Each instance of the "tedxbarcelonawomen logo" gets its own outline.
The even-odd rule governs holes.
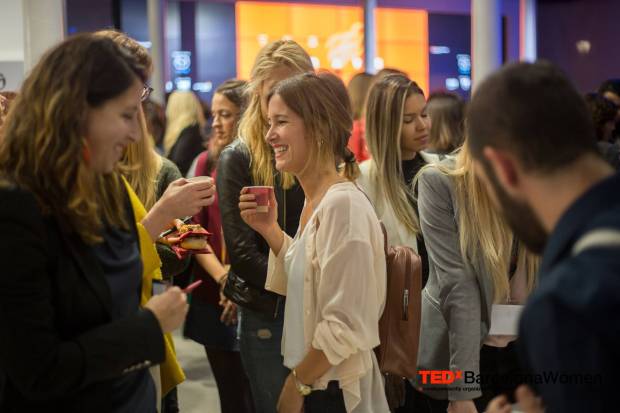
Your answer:
[[[418,370],[418,383],[424,388],[438,390],[442,388],[446,388],[467,391],[472,391],[478,389],[481,384],[497,384],[510,385],[529,384],[533,385],[544,384],[562,384],[583,385],[596,387],[602,385],[603,379],[602,374],[573,373],[545,371],[533,374],[511,374],[507,375],[487,374],[478,374],[472,371],[453,370]],[[468,385],[465,388],[452,386],[457,380],[461,380],[458,384]]]

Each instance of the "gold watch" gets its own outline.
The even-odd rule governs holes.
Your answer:
[[[299,393],[304,397],[309,395],[312,391],[312,387],[308,385],[304,384],[298,379],[297,374],[295,369],[293,369],[292,372],[296,388]]]

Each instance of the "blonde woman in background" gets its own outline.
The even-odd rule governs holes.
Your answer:
[[[422,260],[423,278],[423,286],[428,276],[428,257],[420,229],[413,181],[414,177],[427,162],[421,150],[427,147],[430,129],[429,119],[426,113],[426,100],[420,87],[403,73],[385,74],[374,84],[368,96],[366,116],[366,139],[372,157],[360,165],[361,175],[357,182],[371,200],[378,215],[386,229],[389,246],[407,246],[417,251]],[[413,390],[408,385],[407,390],[410,396]],[[410,406],[406,405],[404,411],[411,411]]]
[[[445,370],[471,372],[484,377],[481,383],[465,383],[461,377],[447,388],[417,381],[417,385],[422,387],[423,395],[417,394],[429,405],[436,406],[438,400],[447,404],[449,413],[482,413],[491,397],[504,393],[512,395],[517,385],[515,378],[524,375],[520,369],[515,347],[516,336],[490,335],[492,313],[496,304],[523,304],[536,284],[538,259],[526,250],[515,237],[499,212],[494,208],[488,193],[474,173],[472,158],[464,144],[456,159],[449,158],[437,165],[426,168],[419,175],[419,204],[421,228],[429,252],[430,276],[422,295],[422,320],[418,361],[420,370]]]
[[[239,138],[222,151],[219,159],[217,179],[219,203],[225,242],[231,265],[225,290],[227,297],[239,305],[239,333],[241,357],[248,376],[257,413],[273,413],[283,384],[288,374],[280,352],[283,325],[284,297],[265,290],[269,247],[261,236],[241,220],[238,202],[242,187],[257,185],[273,186],[278,204],[278,221],[281,228],[291,236],[295,235],[304,201],[303,191],[290,173],[278,173],[274,168],[274,151],[264,140],[268,130],[267,115],[267,95],[279,81],[297,74],[314,70],[311,61],[307,53],[295,41],[281,40],[266,45],[259,53],[254,64],[247,90],[249,102],[239,124]]]
[[[195,157],[204,150],[204,137],[203,132],[206,122],[203,110],[199,100],[193,92],[189,91],[174,91],[169,97],[166,107],[166,130],[163,143],[164,147],[164,154],[173,162],[177,165],[182,175],[186,175]]]

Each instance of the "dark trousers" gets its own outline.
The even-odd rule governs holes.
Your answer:
[[[249,381],[247,377],[241,361],[241,357],[239,352],[226,350],[219,350],[205,347],[206,353],[217,385],[221,409],[221,413],[253,413],[254,409]]]
[[[342,392],[337,381],[331,381],[325,390],[312,391],[304,400],[304,413],[346,413],[346,409]]]
[[[283,358],[281,354],[281,346],[284,316],[282,310],[275,319],[270,315],[266,315],[244,308],[240,308],[239,332],[241,356],[245,370],[249,380],[256,413],[274,413],[284,382],[290,371],[283,364]]]
[[[405,405],[395,410],[396,413],[446,413],[448,405],[448,400],[438,400],[433,398],[414,389],[407,379],[405,380],[406,394],[406,398]]]
[[[483,345],[480,354],[480,372],[483,377],[489,378],[481,381],[482,396],[474,401],[479,412],[485,411],[488,403],[495,397],[502,394],[506,395],[514,403],[514,392],[520,383],[516,380],[520,377],[523,377],[523,370],[520,365],[517,352],[517,342],[515,341],[504,347],[495,347]]]

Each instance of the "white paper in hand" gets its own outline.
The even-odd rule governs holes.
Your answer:
[[[521,313],[523,309],[523,305],[503,305],[495,304],[492,306],[491,325],[488,335],[509,335],[514,336],[518,335],[518,324]]]

